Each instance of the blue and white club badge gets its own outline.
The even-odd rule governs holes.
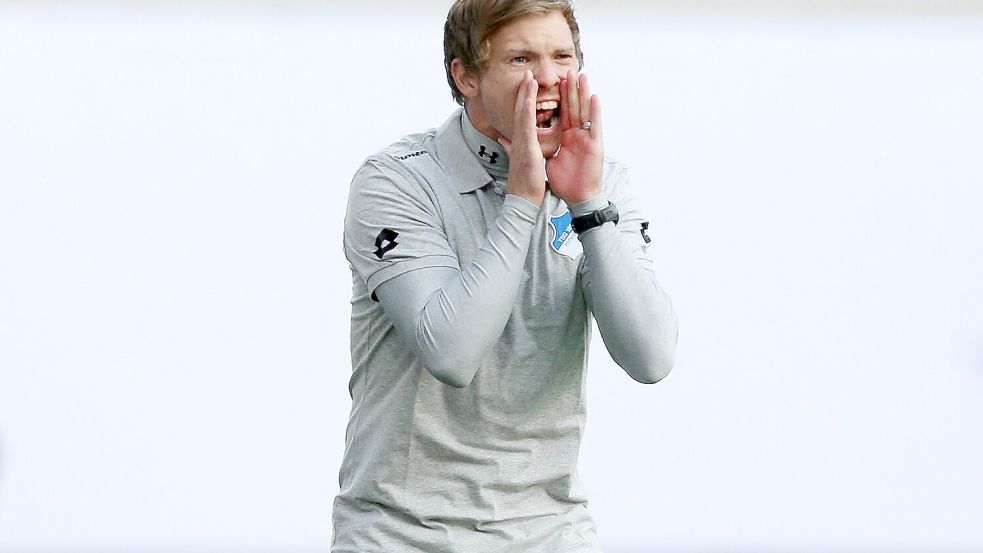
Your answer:
[[[549,223],[552,233],[550,245],[553,250],[571,259],[575,259],[583,254],[583,246],[575,234],[572,225],[572,216],[568,211],[559,216],[550,217]]]

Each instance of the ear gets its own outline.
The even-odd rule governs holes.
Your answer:
[[[459,58],[455,58],[451,64],[451,74],[458,88],[466,98],[473,98],[479,95],[479,80],[477,77],[466,70],[463,63]]]

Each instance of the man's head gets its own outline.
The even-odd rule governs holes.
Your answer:
[[[539,86],[537,100],[559,100],[559,82],[569,70],[582,68],[583,56],[579,42],[579,29],[573,14],[573,8],[569,0],[456,0],[449,12],[444,30],[444,60],[447,77],[455,100],[466,107],[472,122],[479,131],[492,138],[511,138],[516,94],[525,71],[531,71]],[[545,156],[552,155],[559,147],[559,128],[549,128],[549,109],[537,113],[539,122],[548,127],[538,132]]]

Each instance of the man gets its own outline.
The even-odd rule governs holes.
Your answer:
[[[575,468],[585,419],[584,387],[591,314],[613,359],[635,380],[654,384],[672,368],[677,330],[670,301],[656,282],[648,253],[647,224],[629,195],[624,167],[603,157],[601,107],[581,69],[578,27],[568,0],[456,0],[445,24],[445,67],[454,98],[464,106],[439,128],[409,136],[368,159],[354,177],[345,224],[344,247],[353,271],[351,414],[334,513],[333,552],[454,552],[595,553],[601,550]]]

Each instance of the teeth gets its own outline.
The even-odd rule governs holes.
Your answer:
[[[557,123],[558,123],[559,119],[557,115],[553,115],[549,120],[547,125],[543,126],[537,125],[538,128],[544,130],[551,130],[556,127]]]
[[[543,101],[545,102],[540,102],[536,104],[536,109],[539,110],[556,109],[559,105],[557,101]]]

